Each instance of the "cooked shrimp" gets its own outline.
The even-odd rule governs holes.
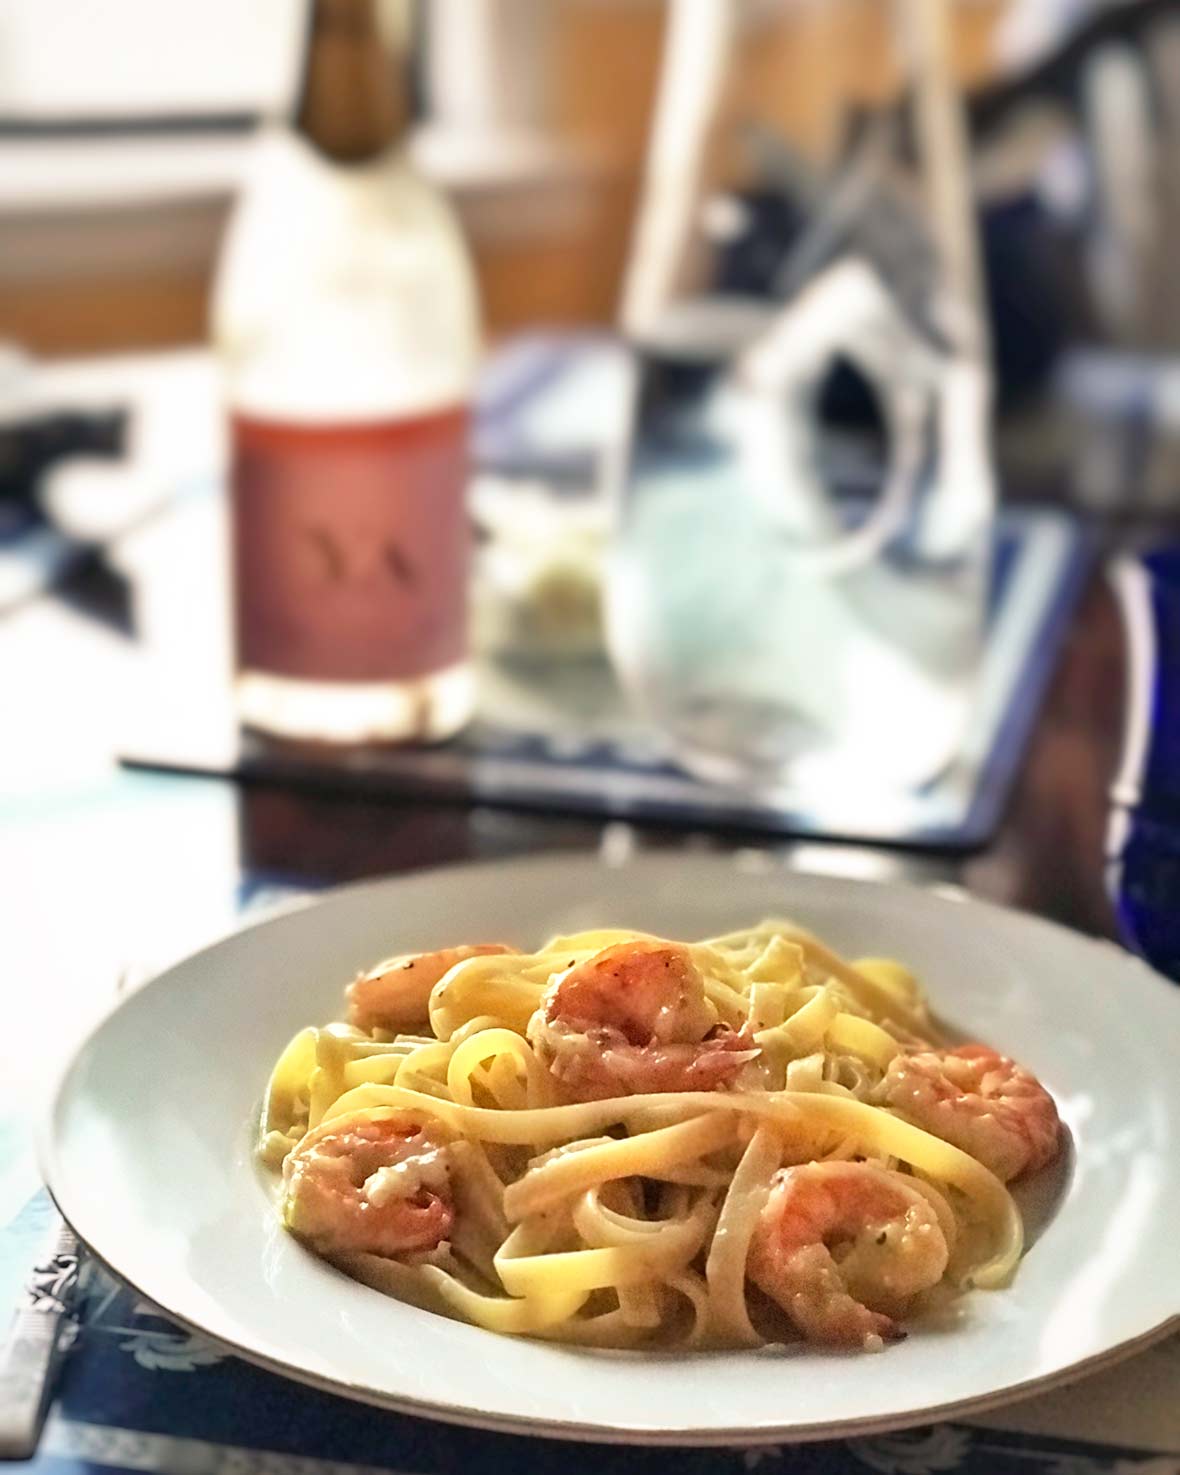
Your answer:
[[[284,1167],[284,1216],[287,1227],[325,1253],[364,1252],[391,1258],[407,1253],[433,1250],[450,1235],[454,1214],[450,1190],[448,1150],[440,1135],[409,1117],[395,1116],[343,1124],[329,1122],[305,1136],[287,1158]]]
[[[555,978],[527,1027],[529,1040],[554,1077],[577,1099],[590,1100],[640,1092],[711,1090],[727,1085],[757,1052],[748,1033],[720,1024],[705,995],[703,980],[685,948],[659,942],[637,941],[612,945]]]
[[[874,1350],[905,1335],[894,1318],[909,1298],[939,1282],[948,1262],[948,1246],[933,1205],[899,1173],[860,1162],[818,1162],[779,1170],[751,1240],[747,1271],[755,1284],[781,1307],[808,1341]]]
[[[945,1051],[927,1050],[895,1057],[879,1089],[879,1100],[924,1129],[974,1156],[1004,1181],[1045,1166],[1058,1153],[1062,1126],[1053,1098],[1029,1071],[984,1045],[972,1044]]]
[[[377,1028],[394,1032],[420,1024],[428,1018],[430,993],[442,977],[459,962],[475,956],[513,953],[517,950],[505,944],[494,943],[456,946],[432,952],[405,954],[386,959],[356,979],[346,990],[349,1023],[367,1032]]]

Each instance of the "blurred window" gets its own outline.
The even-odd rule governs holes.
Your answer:
[[[249,161],[252,130],[260,120],[290,117],[301,81],[311,0],[0,0],[0,295],[18,282],[92,278],[95,273],[192,277],[208,271],[225,214]],[[413,150],[419,167],[463,204],[468,230],[535,239],[578,203],[569,185],[580,162],[548,125],[549,43],[560,0],[377,0],[379,22],[397,29],[414,13],[419,24],[412,61],[419,103]]]
[[[198,127],[245,121],[288,107],[296,84],[306,15],[306,0],[0,0],[0,131],[17,132],[149,130],[187,125]]]

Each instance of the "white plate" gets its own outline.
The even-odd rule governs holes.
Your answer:
[[[169,1313],[250,1359],[304,1381],[389,1407],[497,1429],[623,1441],[732,1444],[796,1440],[879,1430],[991,1405],[1093,1368],[1162,1334],[1180,1313],[1175,1232],[1180,1210],[1180,993],[1120,951],[1017,913],[913,890],[781,873],[749,875],[726,859],[651,856],[611,870],[589,859],[548,856],[522,863],[452,869],[344,889],[309,907],[251,928],[188,959],[124,1002],[81,1046],[58,1091],[43,1148],[48,1183],[67,1220],[104,1262]],[[953,1325],[921,1328],[877,1357],[800,1349],[690,1354],[603,1353],[508,1339],[401,1304],[353,1282],[313,1257],[277,1226],[267,1187],[251,1161],[251,1124],[270,1063],[298,1026],[339,1016],[343,982],[389,951],[491,937],[535,945],[549,932],[616,923],[695,939],[775,913],[798,917],[849,954],[897,954],[926,980],[939,1013],[969,1035],[995,1043],[1028,1064],[1054,1093],[1073,1139],[1070,1163],[1028,1203],[1034,1240],[1010,1289],[965,1296]]]

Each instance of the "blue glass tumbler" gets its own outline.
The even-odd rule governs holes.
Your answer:
[[[1108,874],[1124,941],[1164,974],[1180,983],[1180,552],[1179,548],[1153,552],[1140,559],[1123,559],[1112,569],[1112,583],[1122,611],[1127,645],[1126,719],[1122,760],[1112,792],[1113,805],[1108,838]]]

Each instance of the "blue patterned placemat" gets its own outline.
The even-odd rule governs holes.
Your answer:
[[[38,1458],[12,1467],[45,1475],[105,1471],[159,1472],[163,1475],[353,1475],[393,1471],[423,1475],[480,1470],[515,1475],[565,1475],[572,1461],[583,1475],[668,1475],[846,1475],[932,1475],[936,1472],[998,1475],[1180,1475],[1180,1458],[1060,1438],[956,1425],[939,1425],[894,1434],[801,1446],[703,1450],[580,1445],[458,1428],[374,1409],[298,1384],[251,1365],[169,1321],[158,1309],[92,1263],[85,1264],[78,1308],[79,1322]],[[42,1192],[0,1234],[0,1284],[19,1267],[29,1268],[53,1216]]]

